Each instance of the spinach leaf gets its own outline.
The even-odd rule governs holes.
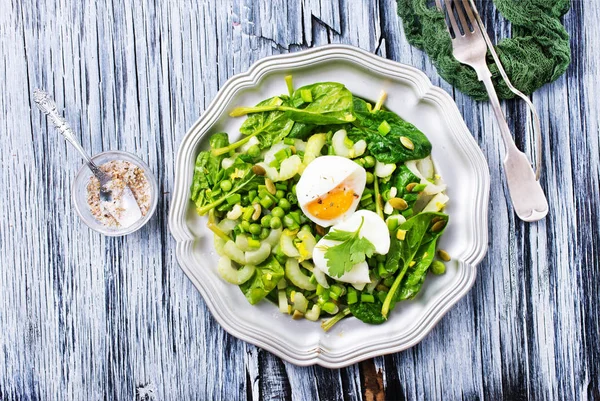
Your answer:
[[[288,136],[292,138],[295,138],[304,140],[311,136],[317,126],[313,124],[306,124],[299,122],[295,122]]]
[[[322,82],[304,86],[295,90],[290,100],[291,104],[297,108],[288,110],[288,115],[295,121],[307,124],[321,125],[346,123],[355,120],[352,114],[353,106],[353,97],[350,91],[342,84],[333,82]],[[309,90],[313,101],[306,103],[303,98],[302,93],[306,93]],[[300,105],[305,105],[302,109]]]
[[[351,92],[342,84],[333,82],[322,82],[302,87],[295,90],[291,97],[285,103],[280,96],[281,104],[272,104],[253,107],[238,107],[231,112],[230,116],[235,117],[249,114],[276,111],[285,112],[286,116],[294,121],[306,124],[320,125],[345,123],[354,121],[355,118],[352,113],[353,107],[353,100]],[[306,101],[304,97],[310,92],[310,101]]]
[[[383,163],[395,163],[423,158],[431,153],[431,144],[425,135],[413,125],[404,120],[394,113],[389,111],[379,110],[374,112],[370,112],[365,101],[358,98],[354,98],[354,117],[355,115],[354,127],[349,133],[349,137],[354,140],[365,139],[368,144],[368,148],[372,155],[379,161]],[[400,137],[408,137],[414,145],[414,149],[408,149],[401,144]],[[387,134],[383,135],[378,131],[379,126],[385,121],[389,124],[390,130]]]
[[[196,161],[191,189],[191,198],[194,202],[202,204],[209,197],[206,190],[213,188],[220,180],[220,175],[222,175],[221,162],[225,156],[215,156],[209,151],[203,151],[198,154]],[[229,145],[228,133],[222,132],[211,135],[209,142],[212,149],[220,148]]]
[[[412,266],[414,275],[409,284],[408,288],[412,290],[416,289],[420,290],[420,286],[417,282],[423,277],[431,263],[437,240],[444,230],[436,232],[431,232],[432,222],[433,219],[448,221],[448,217],[445,213],[424,212],[416,215],[405,222],[398,228],[406,231],[405,240],[398,240],[394,234],[391,238],[390,250],[388,253],[384,266],[387,271],[393,274],[399,270],[395,280],[383,304],[382,313],[385,317],[388,314],[392,301],[397,299],[397,291],[399,290],[412,261],[417,262]],[[421,256],[419,261],[414,260],[416,256],[424,254],[428,252],[427,256]],[[429,248],[434,250],[429,252]],[[416,295],[411,292],[411,296]],[[421,266],[417,263],[422,262]]]
[[[382,302],[375,296],[375,301],[371,303],[362,302],[358,302],[349,306],[350,312],[356,317],[360,320],[366,323],[371,324],[380,324],[385,323],[386,319],[382,314]]]
[[[403,198],[407,203],[409,208],[412,208],[418,197],[418,193],[414,193],[406,191],[406,186],[411,183],[420,183],[420,178],[413,174],[407,166],[403,164],[398,167],[392,177],[391,181],[398,191],[397,196]]]
[[[283,111],[274,110],[250,114],[240,128],[240,132],[245,135],[252,136],[256,136],[259,140],[262,148],[267,148],[274,144],[279,142],[288,135],[291,130],[294,123]],[[280,97],[273,97],[258,103],[256,107],[267,106],[278,106],[285,103]]]
[[[253,305],[257,303],[270,293],[276,286],[279,281],[284,275],[284,270],[278,261],[271,255],[268,259],[259,265],[256,266],[255,272],[251,279],[239,286],[242,291],[249,302]]]
[[[405,279],[402,282],[399,289],[396,293],[396,300],[404,300],[414,298],[421,289],[427,273],[435,255],[437,238],[421,246],[414,258],[416,264],[407,271]]]

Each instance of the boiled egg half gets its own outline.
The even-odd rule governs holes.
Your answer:
[[[351,232],[355,232],[360,228],[359,236],[364,238],[371,242],[375,248],[375,253],[380,254],[387,254],[390,247],[390,238],[387,225],[376,213],[366,210],[359,210],[353,214],[346,220],[332,227],[331,230],[341,230]],[[325,253],[329,247],[339,244],[339,242],[327,239],[326,236],[318,241],[313,251],[313,260],[315,267],[336,280],[357,285],[361,284],[370,283],[369,271],[369,267],[366,261],[354,265],[351,270],[345,273],[340,277],[331,275],[329,270],[328,261],[325,257]]]
[[[296,187],[296,193],[299,205],[306,216],[320,226],[327,227],[334,225],[346,219],[356,210],[366,184],[366,170],[348,158],[337,156],[321,156],[312,161],[305,169]]]

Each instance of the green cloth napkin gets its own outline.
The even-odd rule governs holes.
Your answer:
[[[530,94],[543,85],[556,79],[566,71],[571,59],[569,41],[569,36],[559,19],[570,9],[570,0],[493,0],[497,9],[512,25],[512,38],[504,39],[495,47],[500,59],[513,85],[526,94]],[[473,69],[460,63],[453,57],[450,37],[446,29],[443,14],[434,7],[427,7],[428,0],[398,0],[398,13],[402,19],[405,32],[409,43],[425,51],[432,60],[440,75],[454,87],[478,100],[488,99],[484,86],[479,82]],[[492,58],[488,53],[488,62],[499,97],[507,99],[515,96],[508,88],[502,79]],[[489,26],[487,31],[494,30],[494,26]]]

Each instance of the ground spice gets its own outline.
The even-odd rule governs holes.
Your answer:
[[[146,215],[150,207],[151,197],[151,189],[150,184],[144,172],[141,168],[130,162],[121,160],[114,160],[100,165],[100,169],[112,176],[112,181],[110,188],[117,198],[124,187],[128,185],[133,194],[140,209],[142,216]],[[109,227],[119,227],[120,225],[103,204],[100,199],[100,182],[95,176],[91,176],[87,186],[87,201],[93,216],[103,225]]]

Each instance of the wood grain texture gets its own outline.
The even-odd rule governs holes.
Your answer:
[[[495,120],[487,104],[470,100],[440,79],[426,55],[410,46],[404,37],[393,0],[282,0],[168,1],[100,0],[83,4],[73,0],[0,0],[0,187],[5,192],[0,201],[0,400],[138,399],[143,400],[367,400],[392,399],[495,399],[600,400],[599,280],[600,120],[599,83],[600,3],[575,0],[564,22],[572,38],[573,62],[565,76],[533,94],[545,131],[543,185],[551,202],[549,218],[535,225],[519,222],[509,206],[501,168],[503,150]],[[293,366],[262,350],[231,337],[215,323],[199,294],[178,266],[167,222],[175,152],[188,127],[197,119],[226,80],[265,56],[328,43],[348,43],[419,68],[454,97],[466,122],[488,159],[492,181],[490,200],[490,247],[472,291],[449,312],[424,341],[406,352],[380,357],[341,370]],[[70,185],[82,162],[31,106],[31,92],[37,87],[48,89],[90,153],[116,148],[132,152],[145,159],[156,174],[162,194],[155,217],[140,232],[121,239],[104,238],[88,230],[76,217],[70,198]],[[522,128],[526,118],[524,104],[514,101],[503,103],[519,145],[530,150],[531,142]],[[495,41],[510,34],[510,28],[489,1],[479,1],[480,11]]]

